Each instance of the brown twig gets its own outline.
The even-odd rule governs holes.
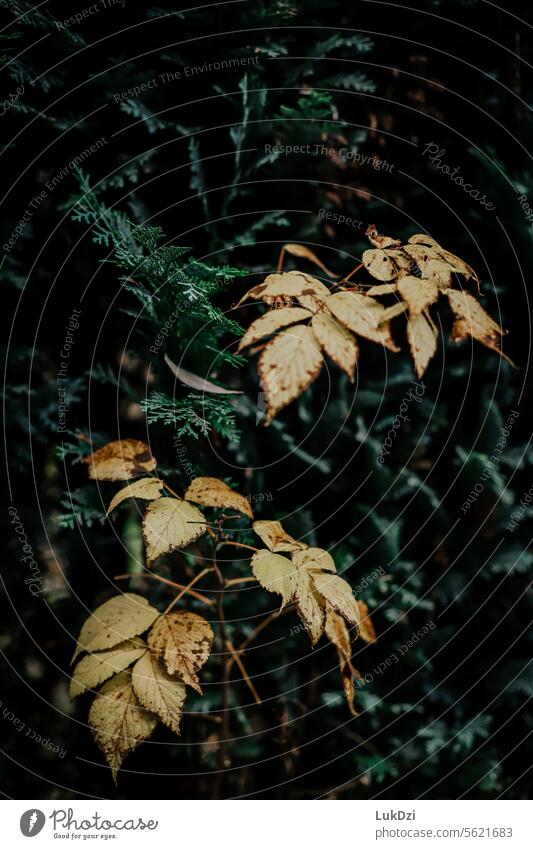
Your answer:
[[[285,248],[283,246],[281,249],[277,267],[277,273],[281,273],[281,272],[283,265],[284,256],[285,252]]]
[[[345,283],[355,274],[362,268],[364,264],[363,263],[359,263],[353,270],[340,281],[336,284],[338,287],[342,287],[344,283]]]
[[[249,545],[231,541],[228,540],[224,540],[219,543],[219,547],[225,546],[227,545],[241,548],[251,550],[257,553],[258,549],[254,547]]]
[[[131,573],[114,576],[114,580],[123,580],[141,577],[154,579],[159,581],[178,590],[185,591],[196,599],[209,606],[213,605],[214,601],[182,584],[175,582],[151,572],[146,572],[144,573]]]
[[[236,650],[240,654],[247,649],[247,648],[271,622],[275,621],[281,616],[293,610],[293,605],[285,607],[281,610],[273,612],[263,619],[250,635],[240,644]],[[228,660],[228,671],[230,671],[234,661],[233,657]]]
[[[188,711],[189,712],[184,712],[183,716],[187,716],[204,719],[207,721],[213,722],[218,724],[222,724],[222,717],[202,712]]]
[[[239,669],[257,704],[262,704],[262,701],[257,692],[257,691],[246,670],[242,659],[230,640],[227,641],[227,646],[232,656],[239,668]]]
[[[253,576],[248,576],[250,577],[234,578],[225,581],[225,588],[227,589],[232,586],[236,585],[240,583],[256,582],[257,584],[257,579]]]
[[[212,567],[205,567],[202,571],[195,576],[186,587],[183,588],[180,592],[170,603],[165,610],[164,613],[168,613],[172,608],[186,593],[191,591],[192,586],[193,586],[206,574],[214,570]]]

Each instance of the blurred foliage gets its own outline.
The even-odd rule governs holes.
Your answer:
[[[7,352],[6,437],[10,494],[43,582],[37,596],[28,591],[28,562],[6,508],[8,551],[2,575],[9,596],[1,644],[8,666],[1,697],[6,736],[2,790],[17,798],[109,796],[116,792],[85,725],[86,709],[68,702],[68,666],[75,636],[88,612],[115,592],[114,575],[131,571],[130,588],[146,590],[154,604],[167,604],[170,590],[138,575],[143,558],[138,511],[125,505],[111,523],[102,520],[112,487],[88,487],[81,455],[115,437],[145,438],[179,490],[188,484],[188,471],[231,478],[251,498],[257,518],[281,517],[290,533],[331,550],[340,570],[370,607],[379,642],[358,649],[353,662],[366,678],[356,694],[361,716],[350,718],[342,697],[334,649],[323,642],[313,651],[287,616],[273,624],[261,649],[247,653],[247,665],[265,702],[256,708],[237,674],[232,689],[232,769],[225,778],[224,795],[291,798],[528,797],[531,679],[531,556],[528,511],[511,533],[506,527],[532,485],[531,386],[527,379],[530,320],[525,284],[530,274],[532,230],[517,196],[533,194],[525,147],[532,120],[524,105],[532,98],[518,2],[501,9],[474,0],[428,1],[416,9],[310,0],[301,6],[279,0],[232,5],[230,28],[224,5],[197,12],[115,5],[73,26],[57,27],[73,10],[55,2],[35,8],[23,1],[1,3],[8,27],[0,37],[10,100],[4,173],[15,176],[3,202],[4,276],[11,327]],[[506,343],[518,371],[480,347],[443,345],[428,371],[421,403],[412,403],[383,466],[376,456],[414,379],[405,339],[397,356],[364,345],[355,389],[339,372],[325,370],[312,388],[265,430],[255,368],[232,354],[239,331],[258,315],[255,306],[230,310],[245,290],[274,268],[283,241],[305,242],[339,274],[357,265],[369,223],[402,238],[424,229],[475,267],[481,277],[484,307],[510,330]],[[154,798],[212,796],[217,733],[209,719],[190,717],[178,742],[163,730],[129,760],[119,780],[117,797],[146,798],[145,769]],[[164,353],[196,374],[246,394],[236,399],[209,401],[177,384],[163,360]],[[270,610],[264,592],[233,594],[226,613],[240,639]],[[72,309],[81,309],[67,368],[67,432],[58,432],[57,374]],[[438,143],[444,161],[497,205],[488,212],[431,162],[424,148]],[[517,411],[495,470],[464,511],[513,411]],[[206,713],[220,706],[214,671],[201,697],[187,709]],[[283,155],[280,145],[316,145],[320,153]],[[63,756],[36,742],[28,728],[60,745]],[[177,578],[179,566],[169,557],[161,574]],[[247,574],[247,560],[228,563],[232,574]],[[429,623],[437,625],[420,639],[412,638]],[[15,728],[10,711],[26,725]]]

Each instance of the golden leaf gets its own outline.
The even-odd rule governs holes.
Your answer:
[[[388,322],[399,315],[404,314],[407,310],[407,305],[402,302],[397,302],[397,303],[385,308],[381,318],[381,322]]]
[[[365,234],[371,243],[377,248],[386,248],[400,245],[400,240],[395,238],[379,234],[375,225],[370,225],[366,230]]]
[[[72,700],[89,689],[94,689],[113,675],[125,669],[141,657],[147,649],[145,641],[138,639],[127,640],[112,648],[83,657],[74,670],[70,685],[69,694]]]
[[[295,573],[295,593],[294,597],[299,615],[309,634],[313,647],[321,636],[324,630],[325,614],[325,607],[323,599],[317,591],[313,581],[315,577],[314,572],[312,580],[311,573],[299,568]]]
[[[409,272],[412,264],[410,259],[402,250],[393,248],[383,249],[378,248],[374,249],[369,249],[363,252],[362,257],[363,264],[369,273],[377,279],[386,282]]]
[[[253,523],[253,529],[270,550],[274,552],[282,552],[302,550],[308,548],[306,544],[296,540],[286,532],[278,521],[266,520],[260,520]]]
[[[432,280],[427,280],[407,275],[399,280],[397,288],[402,298],[408,306],[410,316],[414,318],[419,314],[425,310],[438,299],[439,293],[439,289],[436,283]]]
[[[437,346],[438,331],[423,312],[415,317],[408,320],[407,329],[407,336],[417,375],[420,379],[424,374],[428,364],[436,352]]]
[[[359,627],[360,619],[360,613],[358,605],[350,586],[346,581],[337,575],[312,572],[312,578],[317,590],[331,606],[351,624]]]
[[[365,294],[369,296],[375,296],[392,294],[396,293],[398,287],[396,283],[385,283],[383,284],[375,285],[366,290]]]
[[[198,477],[193,480],[185,492],[185,498],[191,501],[210,507],[222,507],[236,510],[253,519],[253,512],[247,498],[234,490],[222,481],[216,478],[210,477]]]
[[[353,383],[355,368],[359,352],[357,341],[354,335],[334,318],[324,312],[318,312],[312,318],[311,325],[317,339],[325,352],[348,376]]]
[[[434,249],[419,245],[408,245],[404,245],[404,250],[414,264],[419,270],[423,279],[433,279],[440,291],[443,291],[451,285],[452,277],[451,278],[452,270],[450,267]]]
[[[400,350],[394,343],[390,334],[390,325],[386,322],[381,324],[385,309],[383,305],[368,296],[359,293],[345,292],[340,292],[329,296],[326,302],[327,307],[339,321],[355,333],[365,338],[383,345],[393,351]]]
[[[375,630],[372,621],[370,617],[368,605],[362,601],[358,601],[358,604],[361,618],[359,628],[359,635],[365,642],[370,643],[375,642],[377,638]]]
[[[267,425],[277,413],[302,393],[316,378],[320,372],[323,361],[318,341],[311,327],[300,325],[284,331],[267,344],[258,361],[258,371],[261,384],[268,404]]]
[[[325,299],[331,292],[325,285],[315,278],[302,272],[291,271],[280,273],[274,273],[267,276],[263,282],[249,290],[237,305],[238,306],[250,298],[256,300],[261,299],[282,297],[297,298],[303,295],[313,295]]]
[[[263,549],[254,554],[251,561],[253,574],[264,589],[282,596],[282,608],[291,601],[296,589],[296,566],[286,557]]]
[[[337,650],[343,688],[351,715],[357,715],[354,704],[355,694],[355,690],[353,678],[356,672],[351,663],[351,644],[349,632],[345,621],[342,616],[338,615],[330,605],[326,603],[325,633],[327,637],[335,646]]]
[[[133,690],[140,704],[154,714],[167,726],[177,734],[180,734],[180,722],[186,695],[186,686],[169,675],[154,655],[147,651],[142,658],[138,660],[133,669],[131,679]]]
[[[282,246],[282,250],[290,254],[298,257],[307,259],[318,267],[331,278],[338,277],[334,273],[330,271],[320,259],[316,255],[313,251],[301,244],[296,244],[290,243]]]
[[[299,568],[311,570],[320,570],[335,573],[336,569],[334,561],[330,554],[322,548],[310,547],[300,551],[295,551],[292,556],[293,563]]]
[[[98,607],[85,622],[81,630],[72,663],[81,651],[92,652],[111,648],[146,631],[159,615],[158,611],[148,603],[146,599],[141,596],[131,593],[125,593],[110,599]]]
[[[472,279],[479,285],[479,278],[472,268],[468,264],[452,253],[443,248],[431,237],[424,234],[415,234],[408,239],[409,244],[416,245],[426,245],[433,249],[437,256],[447,264],[451,270],[464,276],[468,279]]]
[[[163,481],[156,478],[141,478],[126,486],[114,495],[109,505],[106,515],[108,515],[121,503],[128,498],[132,497],[147,500],[155,500],[161,497],[164,487]]]
[[[273,333],[282,328],[305,320],[312,317],[312,313],[305,309],[297,307],[296,308],[286,307],[284,308],[271,310],[253,322],[249,327],[239,343],[238,350],[240,351],[244,348]]]
[[[135,749],[151,735],[157,724],[157,719],[140,705],[133,691],[130,670],[125,670],[115,676],[103,686],[91,706],[88,720],[97,744],[104,754],[111,768],[114,781],[126,755]]]
[[[207,660],[210,653],[214,635],[209,623],[199,615],[191,612],[179,611],[161,615],[154,624],[148,635],[148,644],[153,653],[162,659],[169,675],[177,674],[182,682],[190,686],[201,694],[202,690],[199,684],[197,673]]]
[[[473,296],[466,292],[450,289],[446,293],[451,307],[456,317],[452,330],[452,339],[459,343],[470,336],[498,353],[514,365],[508,357],[501,351],[501,338],[504,334],[503,330],[485,311]]]
[[[200,510],[186,501],[174,498],[163,497],[149,505],[144,515],[142,530],[146,548],[147,562],[149,566],[157,559],[170,551],[183,548],[205,533],[207,529],[205,517]]]
[[[131,439],[124,439],[111,442],[84,458],[83,462],[89,466],[89,477],[94,480],[107,481],[125,480],[138,477],[155,469],[157,461],[152,456],[148,445],[142,441]]]

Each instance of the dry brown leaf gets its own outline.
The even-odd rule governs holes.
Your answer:
[[[148,507],[143,518],[142,530],[146,548],[146,558],[149,566],[161,556],[171,551],[183,548],[205,533],[207,529],[206,520],[200,510],[188,502],[180,499],[164,497],[152,502]]]
[[[284,331],[267,344],[258,361],[258,373],[268,406],[266,424],[269,424],[275,415],[303,392],[316,378],[320,372],[323,362],[320,346],[311,327],[300,325]]]
[[[305,320],[311,318],[312,314],[310,311],[299,307],[285,307],[280,309],[274,309],[269,311],[264,315],[254,321],[248,328],[239,343],[238,350],[240,351],[282,328]]]
[[[309,548],[306,544],[296,540],[286,532],[278,521],[266,520],[260,520],[253,523],[253,529],[270,550],[274,552],[286,552],[302,550]]]
[[[381,318],[382,323],[388,322],[399,315],[404,314],[408,308],[406,304],[402,302],[398,302],[390,306],[385,308]]]
[[[359,608],[351,587],[346,581],[337,575],[328,574],[313,572],[312,577],[316,588],[321,596],[341,615],[351,624],[359,628],[360,620],[360,615]]]
[[[89,455],[83,458],[83,462],[89,466],[89,477],[94,480],[107,481],[125,480],[138,477],[156,469],[156,460],[151,454],[149,446],[144,442],[133,439],[126,439],[111,442]]]
[[[234,490],[222,481],[216,478],[210,477],[198,477],[193,480],[185,492],[185,498],[196,503],[211,507],[226,508],[236,510],[253,519],[253,512],[247,498]]]
[[[292,559],[295,566],[309,570],[314,570],[325,571],[335,573],[336,569],[334,561],[330,554],[326,550],[315,547],[310,547],[300,551],[295,551],[292,555]]]
[[[308,632],[313,646],[320,638],[324,630],[325,616],[325,608],[324,601],[320,594],[316,590],[314,583],[315,574],[299,568],[295,573],[295,592],[294,597],[299,615]]]
[[[369,249],[363,252],[362,257],[363,264],[369,273],[377,279],[386,282],[408,273],[412,266],[412,262],[402,249],[392,248],[383,249],[377,248],[375,249]]]
[[[186,695],[186,686],[169,675],[155,656],[148,651],[137,662],[133,668],[131,681],[134,692],[140,704],[154,714],[167,726],[178,735],[180,732],[180,722]]]
[[[349,709],[352,715],[357,715],[354,704],[355,696],[355,690],[353,678],[353,668],[351,662],[351,656],[352,654],[350,636],[345,620],[328,604],[326,604],[325,635],[336,646],[343,687]]]
[[[298,298],[303,295],[313,295],[322,299],[326,298],[331,292],[325,285],[315,278],[302,272],[291,271],[280,273],[274,273],[267,276],[264,281],[247,292],[237,305],[238,306],[250,298],[256,300],[260,299],[285,297],[290,298]]]
[[[397,246],[401,244],[399,239],[379,234],[375,225],[370,225],[366,230],[365,234],[374,247],[383,249],[388,247]]]
[[[223,395],[238,395],[243,394],[243,391],[224,388],[217,385],[177,365],[165,353],[164,359],[170,369],[176,378],[185,385],[199,392],[203,393]]]
[[[316,255],[313,251],[303,245],[299,244],[288,243],[288,244],[283,245],[282,250],[290,254],[301,258],[305,258],[317,266],[326,274],[331,278],[335,278],[338,276],[329,270],[321,260]]]
[[[318,312],[312,317],[311,325],[317,339],[325,352],[333,361],[340,368],[347,374],[351,382],[355,381],[354,376],[359,350],[356,338],[351,331],[339,323],[336,319],[324,312]]]
[[[69,689],[70,698],[74,699],[89,689],[94,689],[113,675],[125,669],[141,657],[147,649],[147,644],[142,640],[138,638],[125,641],[112,648],[83,657],[77,665],[72,676]]]
[[[375,285],[366,290],[365,294],[369,296],[378,296],[382,295],[395,294],[398,288],[396,283],[385,283],[383,284]]]
[[[92,652],[111,648],[146,631],[159,615],[159,611],[150,605],[144,597],[131,593],[125,593],[110,599],[98,607],[85,622],[81,630],[72,663],[81,651]]]
[[[433,249],[438,256],[449,266],[451,270],[464,276],[468,279],[472,279],[479,285],[479,278],[472,268],[468,264],[452,253],[443,248],[433,238],[423,234],[415,234],[408,239],[409,243],[415,245],[426,245]]]
[[[179,611],[161,615],[155,622],[148,635],[148,644],[152,652],[161,658],[169,675],[178,675],[181,681],[195,689],[200,695],[202,691],[199,683],[197,673],[207,660],[211,651],[214,635],[209,623],[199,615],[191,612]]]
[[[410,316],[413,318],[425,310],[439,298],[439,289],[434,280],[417,278],[411,275],[407,275],[399,280],[397,288],[402,298],[408,306]]]
[[[109,515],[120,503],[129,498],[139,498],[145,500],[155,500],[161,497],[164,487],[163,481],[156,478],[141,478],[126,486],[114,495],[109,505],[106,515]]]
[[[423,376],[430,361],[436,352],[437,344],[438,332],[423,312],[415,317],[408,319],[407,330],[407,336],[417,375],[420,379]]]
[[[381,323],[385,309],[383,305],[368,296],[359,293],[345,292],[339,292],[329,297],[326,302],[328,308],[339,321],[355,333],[367,339],[381,344],[395,352],[399,350],[392,339],[390,332],[390,327],[387,322]]]
[[[512,364],[512,361],[501,351],[501,339],[505,332],[485,311],[473,296],[466,292],[450,289],[445,292],[456,319],[452,331],[452,339],[459,343],[470,336],[498,353]]]
[[[135,749],[151,735],[157,724],[157,719],[140,705],[133,691],[130,670],[125,670],[115,676],[103,686],[91,706],[88,720],[97,744],[104,754],[111,769],[114,781],[126,755]]]
[[[375,642],[377,638],[375,630],[372,621],[370,617],[368,605],[362,601],[358,601],[358,604],[361,618],[359,628],[359,635],[365,642],[370,643]]]
[[[251,562],[253,574],[264,589],[282,596],[282,608],[292,600],[296,589],[296,566],[287,557],[264,550],[259,550],[253,556]]]

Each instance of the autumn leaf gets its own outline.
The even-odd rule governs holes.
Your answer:
[[[425,310],[439,298],[439,289],[436,283],[432,280],[426,280],[408,275],[399,280],[397,287],[399,294],[408,306],[410,316],[414,318],[419,314]]]
[[[431,237],[424,234],[414,234],[408,240],[409,245],[423,245],[431,249],[438,258],[445,262],[451,270],[464,276],[468,279],[472,279],[479,285],[479,278],[472,268],[468,264],[452,253],[443,248]]]
[[[407,326],[407,336],[417,375],[420,379],[423,376],[430,361],[436,352],[437,346],[438,331],[426,314],[422,313],[413,318],[409,318]]]
[[[85,622],[81,630],[72,663],[81,651],[92,652],[111,648],[146,631],[159,615],[159,611],[150,605],[146,599],[141,596],[131,593],[125,593],[110,599],[96,609]]]
[[[131,681],[134,693],[141,705],[153,713],[176,734],[180,734],[180,722],[186,695],[186,686],[169,675],[163,667],[156,656],[147,651],[137,662],[132,671]]]
[[[197,614],[184,611],[179,611],[161,615],[154,624],[148,635],[148,644],[152,652],[161,658],[169,675],[178,675],[180,680],[194,689],[201,694],[202,690],[199,684],[197,673],[208,659],[214,637],[211,627],[207,621]]]
[[[284,331],[267,344],[258,361],[258,373],[268,406],[266,424],[269,424],[275,415],[303,392],[316,378],[320,372],[323,361],[319,343],[311,327],[299,325]]]
[[[412,266],[412,263],[408,256],[402,250],[395,248],[389,248],[385,249],[378,248],[374,249],[369,249],[363,252],[362,257],[363,264],[369,273],[377,279],[386,282],[408,273]]]
[[[355,333],[365,338],[383,345],[393,351],[399,350],[392,339],[388,322],[382,323],[385,309],[383,305],[369,296],[351,292],[341,292],[331,295],[326,301],[327,307],[340,322]]]
[[[112,441],[95,452],[82,459],[89,467],[89,477],[94,480],[107,481],[125,480],[138,477],[156,468],[156,460],[152,457],[149,446],[145,443],[134,439]]]
[[[328,604],[326,604],[325,633],[327,637],[335,646],[337,650],[343,688],[348,706],[351,714],[355,716],[357,712],[354,705],[355,697],[354,677],[360,677],[356,670],[352,667],[351,658],[352,654],[350,636],[345,620]]]
[[[216,478],[210,477],[199,477],[194,479],[185,492],[185,498],[189,500],[206,506],[232,509],[236,510],[253,519],[253,512],[247,498],[234,490],[222,481]]]
[[[138,498],[146,500],[155,500],[159,498],[164,488],[163,482],[157,478],[141,478],[128,485],[115,494],[109,505],[106,515],[109,515],[120,503],[129,498]]]
[[[282,250],[294,256],[307,259],[308,260],[317,266],[332,279],[338,276],[329,270],[313,251],[303,245],[299,244],[288,243],[282,246]]]
[[[272,552],[284,552],[295,551],[308,548],[306,544],[296,540],[285,531],[280,522],[271,520],[260,520],[253,523],[253,529],[256,533]]]
[[[318,312],[312,317],[311,326],[321,346],[325,352],[347,375],[352,383],[359,351],[356,337],[333,317],[324,312]]]
[[[317,590],[316,584],[314,581],[315,575],[308,572],[304,569],[299,569],[296,573],[296,582],[294,598],[297,608],[300,617],[309,634],[313,647],[323,634],[325,619],[325,609],[324,598]]]
[[[188,545],[206,532],[207,528],[205,517],[199,509],[186,501],[175,498],[163,497],[151,503],[146,510],[143,520],[142,530],[146,548],[147,562],[149,566],[161,556],[176,549],[181,549]]]
[[[240,390],[228,389],[217,385],[208,380],[197,375],[176,364],[165,353],[164,360],[174,375],[180,382],[198,392],[219,395],[239,395],[244,393]]]
[[[142,640],[137,638],[124,641],[113,648],[87,655],[80,660],[75,669],[70,683],[69,694],[72,700],[89,689],[94,689],[113,675],[125,669],[141,657],[147,649],[147,644]]]
[[[125,757],[150,736],[157,725],[157,718],[140,705],[133,691],[130,670],[125,670],[116,675],[103,686],[91,706],[88,720],[97,744],[102,751],[112,771],[113,779],[116,784],[117,774]]]
[[[375,630],[372,621],[370,617],[368,605],[359,599],[358,603],[360,614],[359,635],[365,642],[370,643],[375,642],[377,638]]]
[[[351,587],[346,581],[337,575],[327,574],[319,572],[313,572],[312,576],[315,586],[319,593],[334,609],[334,610],[345,618],[347,622],[358,627],[360,623],[360,613],[359,608]]]
[[[296,589],[296,567],[287,557],[264,550],[260,550],[253,555],[251,562],[253,574],[264,589],[282,596],[282,608],[292,600]]]
[[[280,297],[297,298],[308,295],[313,296],[323,301],[330,294],[330,290],[322,283],[310,275],[295,271],[280,273],[269,274],[262,283],[254,287],[246,293],[237,306],[251,298],[255,300],[269,300]]]
[[[312,314],[310,311],[299,307],[286,307],[284,308],[271,310],[253,322],[249,327],[239,343],[238,350],[240,351],[282,328],[305,320],[311,318]]]
[[[336,569],[334,561],[330,554],[324,549],[314,547],[310,547],[300,551],[294,551],[292,558],[294,564],[299,568],[314,570],[325,571],[335,573]]]
[[[452,329],[452,339],[459,343],[470,336],[501,355],[513,365],[512,361],[501,351],[501,339],[504,334],[503,330],[485,311],[473,296],[466,292],[450,289],[445,292],[456,319]]]
[[[382,249],[394,246],[397,246],[401,244],[399,239],[392,237],[379,234],[375,225],[370,225],[366,230],[365,234],[374,247]]]

